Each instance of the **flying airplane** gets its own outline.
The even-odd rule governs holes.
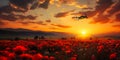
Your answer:
[[[87,15],[84,15],[80,16],[73,17],[71,18],[79,20],[82,19],[87,19],[89,17]]]

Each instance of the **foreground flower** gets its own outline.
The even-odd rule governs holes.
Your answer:
[[[117,55],[115,54],[117,53],[112,53],[109,58],[111,59],[109,60],[116,60]]]
[[[9,60],[15,60],[15,54],[13,53],[9,53],[8,58],[9,56]]]
[[[69,60],[76,60],[76,57],[71,57],[71,59]]]
[[[56,57],[50,56],[49,60],[55,60],[55,58]]]
[[[15,53],[19,55],[26,51],[28,51],[26,50],[28,49],[23,46],[15,46],[17,47],[13,48],[13,50]]]
[[[42,55],[38,53],[39,54],[35,54],[33,58],[33,60],[42,60],[43,58],[43,56]]]
[[[43,59],[44,60],[49,60],[49,57],[48,56],[44,56]]]
[[[91,60],[96,60],[96,59],[95,55],[92,55],[91,58]]]
[[[0,60],[7,60],[7,58],[3,56],[0,56]]]
[[[33,56],[29,54],[22,54],[21,56],[20,54],[20,59],[23,60],[33,60]]]

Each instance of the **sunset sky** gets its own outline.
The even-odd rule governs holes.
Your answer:
[[[120,0],[0,0],[0,28],[20,28],[32,30],[43,31],[50,31],[61,32],[65,32],[77,34],[83,32],[81,31],[85,31],[89,34],[96,34],[113,33],[120,33]],[[89,17],[86,19],[82,19],[76,20],[78,19],[72,19],[72,17],[78,16],[82,16],[80,15],[86,15]]]

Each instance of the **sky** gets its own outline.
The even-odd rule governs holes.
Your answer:
[[[120,0],[0,0],[0,28],[14,28],[12,29],[20,28],[32,30],[36,31],[48,31],[61,32],[65,32],[69,33],[78,34],[82,32],[82,31],[86,31],[86,33],[90,35],[101,34],[109,33],[111,34],[116,33],[120,33]],[[87,15],[89,17],[86,19],[74,19],[71,17],[81,16],[83,15]]]

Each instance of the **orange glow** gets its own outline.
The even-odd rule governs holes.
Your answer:
[[[86,31],[81,31],[81,33],[84,37],[87,33]]]

